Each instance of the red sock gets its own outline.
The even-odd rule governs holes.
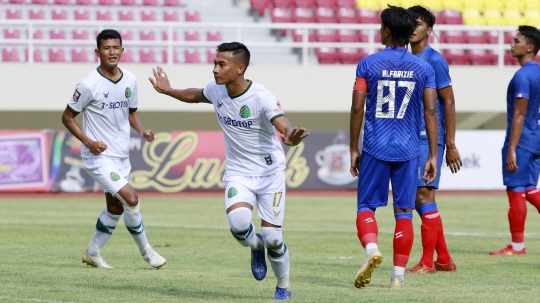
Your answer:
[[[539,213],[540,213],[540,192],[537,188],[533,188],[529,190],[528,190],[525,192],[526,200],[536,207]]]
[[[515,192],[507,190],[507,193],[509,200],[510,207],[508,212],[508,216],[511,234],[512,238],[512,242],[519,243],[523,243],[524,239],[525,221],[527,213],[527,209],[525,196],[525,192]]]
[[[444,234],[444,231],[442,221],[442,219],[439,215],[438,220],[439,226],[436,244],[435,249],[437,253],[437,262],[440,264],[446,264],[450,262],[451,258],[447,245]]]
[[[409,258],[413,243],[414,237],[413,225],[412,220],[412,213],[410,218],[400,218],[396,220],[395,230],[393,243],[394,251],[393,262],[394,260],[394,266],[406,267]]]
[[[377,243],[378,232],[378,228],[374,213],[368,210],[363,210],[358,213],[356,221],[357,230],[357,234],[360,241],[363,247],[365,248],[367,244],[372,243]]]
[[[421,218],[422,220],[421,231],[423,251],[421,260],[421,263],[430,268],[434,266],[433,259],[439,228],[443,224],[439,224],[440,219],[438,210],[428,212],[424,213]]]

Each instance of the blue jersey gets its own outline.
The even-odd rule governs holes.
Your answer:
[[[513,119],[515,98],[524,98],[528,99],[527,110],[523,127],[520,139],[518,143],[518,147],[536,154],[540,154],[540,122],[539,118],[540,98],[540,67],[537,62],[532,61],[523,65],[515,74],[509,84],[507,92],[507,129],[504,147],[507,147],[509,142],[512,122]]]
[[[452,85],[452,82],[449,73],[448,61],[438,52],[429,46],[427,46],[425,50],[415,55],[428,63],[433,67],[435,74],[436,89],[439,90]],[[436,107],[438,123],[438,145],[445,146],[446,141],[445,114],[444,104],[437,92],[437,105]],[[423,109],[422,111],[421,128],[422,130],[420,140],[421,144],[428,144],[427,136],[425,132],[425,121],[423,118]]]
[[[394,48],[388,47],[382,51],[364,58],[358,63],[356,77],[366,79],[367,88],[363,151],[380,160],[395,162],[406,161],[415,158],[419,155],[419,145],[422,114],[423,92],[424,88],[435,88],[434,70],[428,63],[409,53],[403,48]]]

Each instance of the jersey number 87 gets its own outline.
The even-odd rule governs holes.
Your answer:
[[[395,99],[396,81],[390,80],[378,80],[377,93],[376,118],[386,118],[393,119],[395,110]],[[398,87],[402,87],[407,89],[406,91],[397,116],[397,119],[403,119],[404,116],[411,97],[415,87],[416,82],[406,81],[397,81]],[[388,112],[383,112],[382,108],[385,103],[388,103]],[[387,96],[383,96],[384,87],[388,87],[389,93]]]

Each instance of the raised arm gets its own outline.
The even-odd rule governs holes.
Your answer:
[[[357,177],[359,168],[360,157],[360,153],[358,149],[359,142],[359,138],[364,116],[364,109],[366,97],[366,92],[359,90],[353,91],[351,110],[350,117],[350,146],[351,164],[350,171],[353,176]]]
[[[203,89],[198,88],[178,89],[173,89],[170,84],[167,74],[163,70],[159,65],[156,69],[152,69],[155,78],[149,76],[149,80],[157,92],[167,95],[176,99],[183,102],[190,103],[212,103],[206,99],[202,93]]]
[[[458,150],[455,143],[456,122],[455,119],[455,104],[453,91],[452,86],[448,86],[437,91],[439,95],[444,104],[444,117],[446,129],[446,160],[447,166],[449,166],[452,173],[457,173],[460,169],[462,165],[462,161]]]
[[[424,172],[423,179],[425,180],[425,184],[431,183],[435,178],[437,173],[438,135],[438,126],[436,112],[436,88],[425,88],[423,96],[424,112],[424,116],[426,128],[426,133],[428,138],[429,154],[428,159],[424,166]]]
[[[285,116],[281,116],[272,121],[275,128],[280,132],[282,141],[285,145],[292,146],[296,146],[305,138],[310,134],[305,132],[305,128],[301,128],[299,129],[295,127],[293,128],[288,120]]]
[[[74,136],[86,146],[88,147],[93,155],[98,155],[107,149],[107,145],[103,142],[99,141],[100,142],[93,141],[89,138],[86,135],[82,130],[74,118],[79,114],[74,112],[67,106],[63,113],[62,118],[62,122],[65,126],[71,133]]]
[[[515,98],[514,109],[513,117],[511,125],[510,136],[508,147],[508,151],[506,161],[506,167],[509,172],[513,173],[517,172],[519,168],[517,165],[517,159],[515,150],[520,139],[522,131],[527,110],[528,99],[524,98]]]

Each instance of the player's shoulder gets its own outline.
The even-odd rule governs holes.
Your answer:
[[[215,80],[211,80],[204,88],[203,91],[209,93],[214,92],[225,89],[226,91],[226,89],[225,85],[220,85],[215,82]]]
[[[133,73],[126,69],[122,68],[121,69],[121,70],[123,74],[123,78],[125,78],[127,80],[131,80],[135,81],[137,80],[135,75]]]
[[[251,86],[249,89],[250,93],[258,97],[258,100],[263,101],[263,100],[272,99],[272,100],[277,99],[274,94],[271,93],[264,85],[251,81]]]
[[[436,50],[432,48],[430,48],[429,51],[429,60],[432,64],[437,65],[448,65],[448,63],[447,61],[441,53]]]
[[[532,75],[537,76],[540,70],[540,66],[537,62],[533,61],[525,64],[520,68],[516,71],[515,75],[524,76]]]

